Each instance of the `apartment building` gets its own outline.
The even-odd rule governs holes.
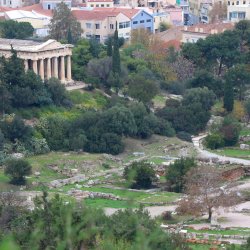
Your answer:
[[[249,21],[250,17],[250,4],[249,0],[228,0],[227,5],[228,3],[227,10],[227,19],[233,22],[237,22],[241,20],[248,19]]]
[[[105,8],[113,8],[114,6],[114,2],[111,0],[87,0],[86,3],[86,7],[88,8],[92,7],[93,8],[100,8],[98,7]]]
[[[83,37],[87,39],[94,38],[103,44],[109,35],[110,36],[114,34],[116,23],[118,23],[118,36],[126,39],[130,39],[131,25],[131,21],[127,16],[122,13],[108,13],[105,11],[99,11],[94,10],[90,11],[86,10],[73,10],[72,12],[73,14],[81,24],[81,28],[84,30]]]
[[[183,26],[185,27],[181,30],[182,34],[182,38],[181,42],[184,43],[195,43],[200,39],[204,39],[208,36],[214,34],[218,34],[223,32],[226,30],[230,30],[234,28],[234,24],[232,23],[217,23],[213,24],[199,24],[192,26]]]

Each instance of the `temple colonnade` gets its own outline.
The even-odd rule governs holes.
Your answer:
[[[40,76],[42,80],[49,79],[52,77],[58,78],[61,82],[70,82],[72,81],[71,70],[71,55],[65,55],[67,56],[62,56],[33,60],[35,59],[24,59],[24,61],[25,71],[29,70],[33,70],[35,74],[41,75]]]

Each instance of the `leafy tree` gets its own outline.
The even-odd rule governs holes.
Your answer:
[[[199,103],[201,104],[203,109],[206,111],[210,110],[215,100],[215,94],[210,90],[206,87],[202,88],[195,88],[187,90],[183,97],[182,104],[182,105],[187,106],[192,105],[195,103]]]
[[[152,186],[152,182],[156,180],[155,172],[152,167],[151,164],[144,161],[140,161],[142,162],[134,162],[130,165],[125,168],[123,173],[124,177],[128,182],[129,186],[133,188],[141,188],[146,189],[151,187]]]
[[[12,46],[11,51],[12,54],[11,57],[7,60],[4,58],[3,57],[1,61],[2,67],[2,75],[0,76],[3,83],[5,83],[8,89],[11,89],[11,86],[16,85],[18,85],[23,82],[24,74],[25,74],[23,61],[19,58],[17,57],[17,53]]]
[[[236,67],[229,69],[225,76],[226,81],[231,83],[234,87],[238,89],[238,97],[240,101],[244,99],[244,94],[246,85],[250,84],[250,74],[246,66],[247,65],[239,64],[234,66]]]
[[[57,150],[68,149],[69,145],[68,137],[69,129],[69,122],[64,118],[58,115],[53,115],[43,119],[40,119],[40,123],[37,125],[37,129],[42,135],[46,140],[50,149],[53,150]]]
[[[187,195],[187,198],[180,201],[177,210],[180,213],[196,215],[197,216],[203,214],[204,212],[208,214],[208,222],[211,222],[213,212],[220,207],[229,207],[238,204],[239,200],[240,200],[237,194],[237,192],[230,188],[225,184],[224,180],[220,171],[214,167],[208,166],[204,167],[200,167],[196,169],[191,169],[187,174],[185,180],[185,191]]]
[[[76,133],[71,136],[70,134],[69,139],[69,149],[72,150],[76,151],[79,150],[83,150],[87,142],[87,138],[84,132],[85,131],[79,131],[79,133]]]
[[[234,102],[234,96],[232,83],[231,81],[227,81],[225,82],[224,95],[224,100],[223,98],[224,105],[223,105],[225,109],[229,112],[231,112],[233,110]]]
[[[4,115],[6,111],[10,110],[12,102],[11,104],[11,102],[12,96],[10,92],[8,90],[6,84],[2,83],[0,83],[0,112]]]
[[[220,76],[224,70],[224,66],[227,69],[231,67],[237,63],[241,61],[241,56],[239,48],[240,43],[240,39],[236,32],[228,30],[220,34],[211,35],[204,39],[199,39],[196,44],[192,44],[188,43],[184,45],[182,49],[182,53],[184,57],[192,61],[197,66],[200,68],[205,68],[209,70],[214,71]]]
[[[4,135],[0,129],[0,151],[4,150],[3,149],[4,143]]]
[[[108,57],[104,57],[106,58],[98,59],[94,59],[90,60],[88,64],[87,69],[89,76],[94,77],[92,78],[97,78],[99,83],[101,83],[106,87],[110,87],[109,82],[108,84],[108,79],[112,70],[112,59]]]
[[[31,173],[31,168],[32,168],[29,162],[25,160],[21,159],[13,159],[6,162],[5,173],[6,175],[11,177],[11,182],[12,184],[21,185],[25,184],[25,176],[30,175]]]
[[[75,43],[80,39],[82,31],[80,23],[79,23],[73,15],[68,7],[65,3],[62,2],[58,4],[56,9],[54,9],[53,16],[51,20],[51,22],[49,26],[50,30],[49,32],[52,39],[59,40],[65,40],[66,38],[70,38],[68,36],[69,29],[71,34],[70,36],[73,43]],[[69,42],[71,41],[66,41]]]
[[[239,122],[230,116],[228,116],[224,118],[222,125],[219,129],[220,132],[223,137],[225,144],[225,146],[232,146],[236,144],[238,142],[239,138],[240,127]]]
[[[175,160],[175,162],[169,165],[166,170],[166,177],[167,183],[170,188],[171,191],[178,192],[178,193],[183,191],[184,185],[184,178],[187,172],[192,168],[196,167],[197,165],[194,159],[192,158],[183,158]]]
[[[217,78],[215,78],[212,74],[205,70],[201,70],[197,71],[192,79],[188,80],[188,85],[193,88],[203,87],[207,87],[210,91],[211,90],[219,97],[223,95],[223,84],[221,80]],[[187,77],[186,79],[188,79]]]
[[[86,67],[88,63],[93,57],[90,51],[90,44],[89,40],[85,39],[80,39],[77,43],[75,47],[73,48],[72,59],[72,73],[75,80],[85,80],[87,75],[87,67]]]
[[[158,89],[154,81],[145,79],[142,75],[141,75],[138,74],[130,78],[129,85],[128,94],[132,97],[143,103],[148,105],[149,103],[156,94],[157,94],[158,90]]]
[[[137,130],[136,123],[135,123],[133,115],[129,109],[123,106],[115,106],[105,111],[100,122],[102,123],[102,128],[106,131],[115,133],[119,135],[124,135],[126,136],[135,134]]]
[[[42,82],[41,78],[32,71],[29,71],[23,75],[23,81],[17,85],[15,85],[11,86],[10,90],[13,96],[13,105],[16,107],[26,107],[35,105],[38,106],[46,105],[51,104],[52,101],[48,92],[45,87],[43,82]]]
[[[30,23],[28,22],[19,22],[12,20],[6,20],[0,22],[0,31],[1,37],[9,39],[25,39],[33,36],[34,30],[34,29]]]
[[[248,99],[245,103],[245,107],[246,113],[248,117],[248,120],[250,120],[250,99]]]
[[[170,26],[168,23],[164,22],[160,22],[159,27],[159,31],[162,32],[167,30],[171,27]]]
[[[224,140],[221,134],[217,133],[212,133],[214,134],[209,134],[205,139],[205,143],[206,147],[207,147],[211,149],[217,149],[224,146]]]
[[[13,142],[14,142],[17,140],[21,140],[19,141],[25,142],[29,140],[32,134],[32,130],[30,126],[26,126],[21,118],[17,116],[13,117],[15,118],[9,118],[11,119],[6,118],[6,119],[0,122],[0,127],[5,138],[10,141]]]
[[[54,104],[58,106],[65,105],[71,105],[71,104],[68,98],[65,86],[61,84],[61,83],[58,79],[54,78],[50,78],[45,84],[48,91],[51,96],[51,98]]]
[[[117,25],[117,21],[116,23],[116,29],[114,34],[113,43],[112,60],[112,71],[115,75],[116,74],[120,75],[121,71],[121,65],[120,58],[119,45],[118,34]]]

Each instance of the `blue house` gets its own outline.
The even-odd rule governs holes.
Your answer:
[[[154,31],[154,20],[153,16],[146,12],[147,11],[141,10],[131,18],[131,29],[138,29],[143,28],[148,30],[153,33]]]

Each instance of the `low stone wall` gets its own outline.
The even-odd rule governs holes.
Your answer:
[[[114,195],[110,193],[95,192],[89,191],[85,191],[76,189],[72,189],[68,191],[67,194],[74,197],[78,200],[81,200],[87,198],[99,198],[113,200],[126,200],[118,196]]]

